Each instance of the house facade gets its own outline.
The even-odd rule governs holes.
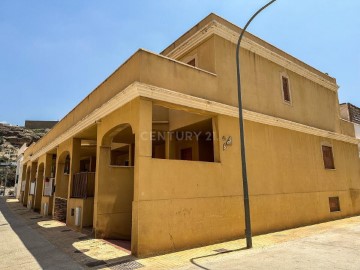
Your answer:
[[[237,105],[235,51],[240,28],[214,14],[210,14],[158,55],[142,49],[135,53],[59,122],[40,140],[28,148],[24,153],[21,202],[26,206],[57,219],[78,230],[92,229],[96,238],[131,240],[131,252],[138,257],[174,251],[244,237],[244,217]],[[340,118],[337,81],[247,32],[241,50],[241,66],[251,215],[253,234],[259,234],[360,214],[360,163],[354,125]]]
[[[351,122],[354,124],[355,133],[355,137],[358,139],[360,139],[360,108],[350,103],[342,103],[344,104],[340,104],[340,112],[341,118]],[[360,155],[360,143],[359,145],[359,157]]]
[[[20,198],[22,181],[23,177],[22,175],[23,171],[23,166],[22,166],[24,158],[24,153],[27,148],[27,144],[25,142],[20,148],[17,153],[16,166],[15,186],[15,191],[14,189],[15,196],[16,198]]]

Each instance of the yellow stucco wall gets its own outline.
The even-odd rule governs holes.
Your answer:
[[[246,121],[245,126],[246,134],[248,171],[253,233],[257,234],[344,217],[360,213],[359,194],[359,179],[360,171],[357,146],[289,130]],[[219,137],[232,135],[233,145],[225,150],[220,150],[220,163],[154,159],[147,157],[139,157],[138,161],[141,165],[139,172],[139,198],[136,202],[138,235],[138,251],[141,255],[160,253],[233,239],[244,235],[241,163],[239,155],[239,135],[237,131],[237,119],[223,116],[218,116]],[[325,141],[333,146],[336,170],[324,170],[321,146]],[[328,197],[339,196],[341,211],[330,213]]]
[[[140,120],[139,115],[140,103],[145,102],[136,99],[102,119],[98,125],[97,134],[97,165],[95,191],[95,205],[94,214],[95,236],[104,238],[131,239],[132,213],[132,203],[134,195],[135,176],[133,167],[126,167],[110,166],[110,144],[113,134],[119,126],[130,125],[132,129],[133,133],[138,133]]]
[[[94,199],[92,196],[91,198],[81,199],[73,198],[69,198],[67,207],[68,205],[67,217],[66,221],[67,225],[78,230],[80,230],[84,227],[88,227],[93,225],[93,217],[94,203]],[[74,213],[77,207],[81,207],[81,212],[80,225],[78,226],[75,225],[75,215],[76,214],[72,215],[72,209],[74,209]]]
[[[46,196],[42,196],[41,204],[41,208],[40,213],[43,214],[44,212],[44,204],[47,203],[48,205],[48,215],[52,215],[53,203],[53,197],[51,196],[52,197]]]

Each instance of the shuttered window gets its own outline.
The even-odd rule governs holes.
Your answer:
[[[335,212],[340,211],[340,206],[339,197],[329,197],[329,204],[330,212]]]
[[[325,169],[335,169],[333,154],[332,147],[323,145],[322,147],[323,157]]]
[[[282,76],[282,81],[283,97],[285,102],[291,103],[290,91],[289,84],[289,79],[286,77]]]

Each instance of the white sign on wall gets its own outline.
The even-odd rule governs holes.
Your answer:
[[[21,191],[25,191],[25,189],[26,181],[22,181],[21,186]]]
[[[44,183],[44,196],[52,196],[53,186],[53,178],[45,178]]]
[[[34,195],[35,193],[35,182],[31,182],[30,185],[30,195]]]

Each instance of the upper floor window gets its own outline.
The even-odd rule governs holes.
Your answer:
[[[288,76],[287,76],[283,74],[282,76],[281,74],[282,91],[283,96],[283,100],[287,103],[291,104],[292,103],[291,98],[290,84]]]
[[[323,159],[324,163],[325,169],[335,169],[334,159],[333,154],[333,150],[331,146],[323,145],[322,146]]]
[[[192,60],[191,58],[191,60],[187,62],[187,64],[195,67],[196,65],[196,61],[194,57]]]
[[[195,55],[189,56],[184,58],[183,61],[184,62],[189,65],[194,66],[192,67],[197,67],[198,65],[198,61],[196,53]]]

